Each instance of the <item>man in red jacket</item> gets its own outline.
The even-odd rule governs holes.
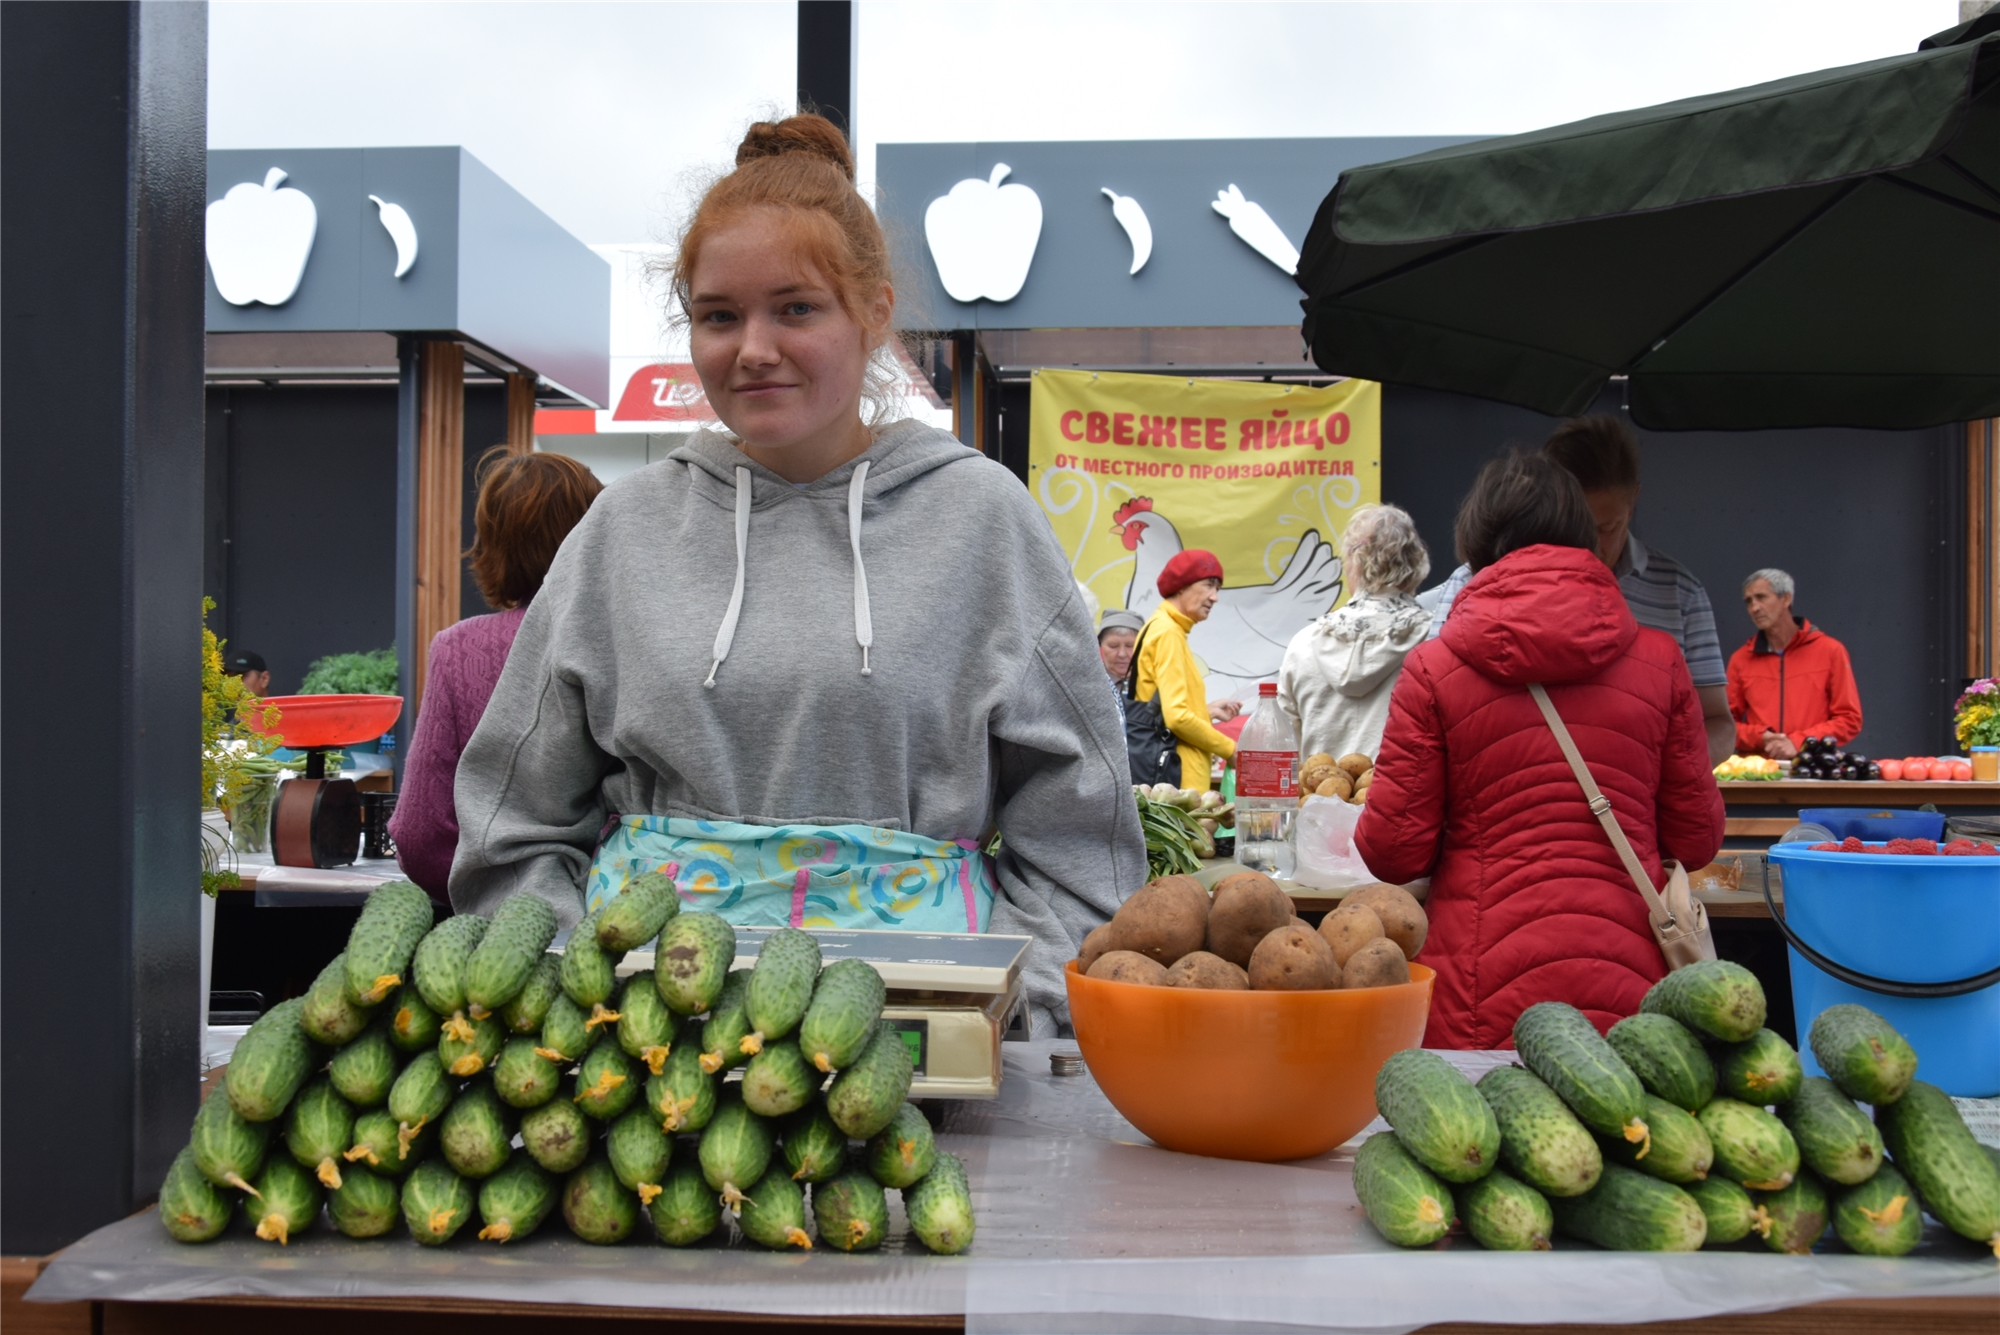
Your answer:
[[[1862,730],[1862,710],[1848,654],[1841,642],[1792,616],[1794,580],[1783,570],[1765,569],[1750,575],[1743,588],[1745,607],[1758,632],[1732,655],[1727,668],[1729,706],[1736,723],[1736,753],[1782,760],[1795,758],[1806,738],[1831,735],[1843,746]]]

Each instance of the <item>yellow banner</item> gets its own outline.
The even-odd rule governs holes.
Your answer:
[[[1297,631],[1338,604],[1346,593],[1337,549],[1348,517],[1361,504],[1380,500],[1380,385],[1353,379],[1325,389],[1105,372],[1042,370],[1034,375],[1030,418],[1030,487],[1071,561],[1075,576],[1104,607],[1150,613],[1160,601],[1155,581],[1168,560],[1186,547],[1215,553],[1225,571],[1223,597],[1190,639],[1207,672],[1210,701],[1233,696],[1254,703],[1254,682],[1275,679],[1287,644]]]

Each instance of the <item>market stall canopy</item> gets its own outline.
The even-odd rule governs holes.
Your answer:
[[[1476,394],[1560,416],[1585,411],[1611,376],[1626,376],[1633,420],[1652,429],[1859,426],[1906,429],[2000,415],[2000,346],[1994,300],[2000,292],[2000,10],[1927,40],[1918,52],[1345,171],[1320,207],[1302,250],[1303,332],[1318,366],[1335,373]]]

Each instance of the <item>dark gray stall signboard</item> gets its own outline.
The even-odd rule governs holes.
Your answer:
[[[207,328],[210,333],[372,331],[461,334],[595,405],[608,405],[610,266],[463,148],[414,148],[215,150],[208,153]]]
[[[1308,225],[1341,171],[1465,141],[1460,137],[882,144],[877,157],[877,205],[906,270],[899,320],[908,327],[959,329],[1269,326],[1298,325],[1300,293],[1290,274]]]

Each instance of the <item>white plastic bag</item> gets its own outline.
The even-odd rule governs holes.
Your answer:
[[[1293,879],[1302,884],[1320,890],[1346,889],[1379,880],[1368,868],[1353,843],[1353,835],[1364,808],[1339,798],[1308,795],[1294,823],[1296,866]]]

